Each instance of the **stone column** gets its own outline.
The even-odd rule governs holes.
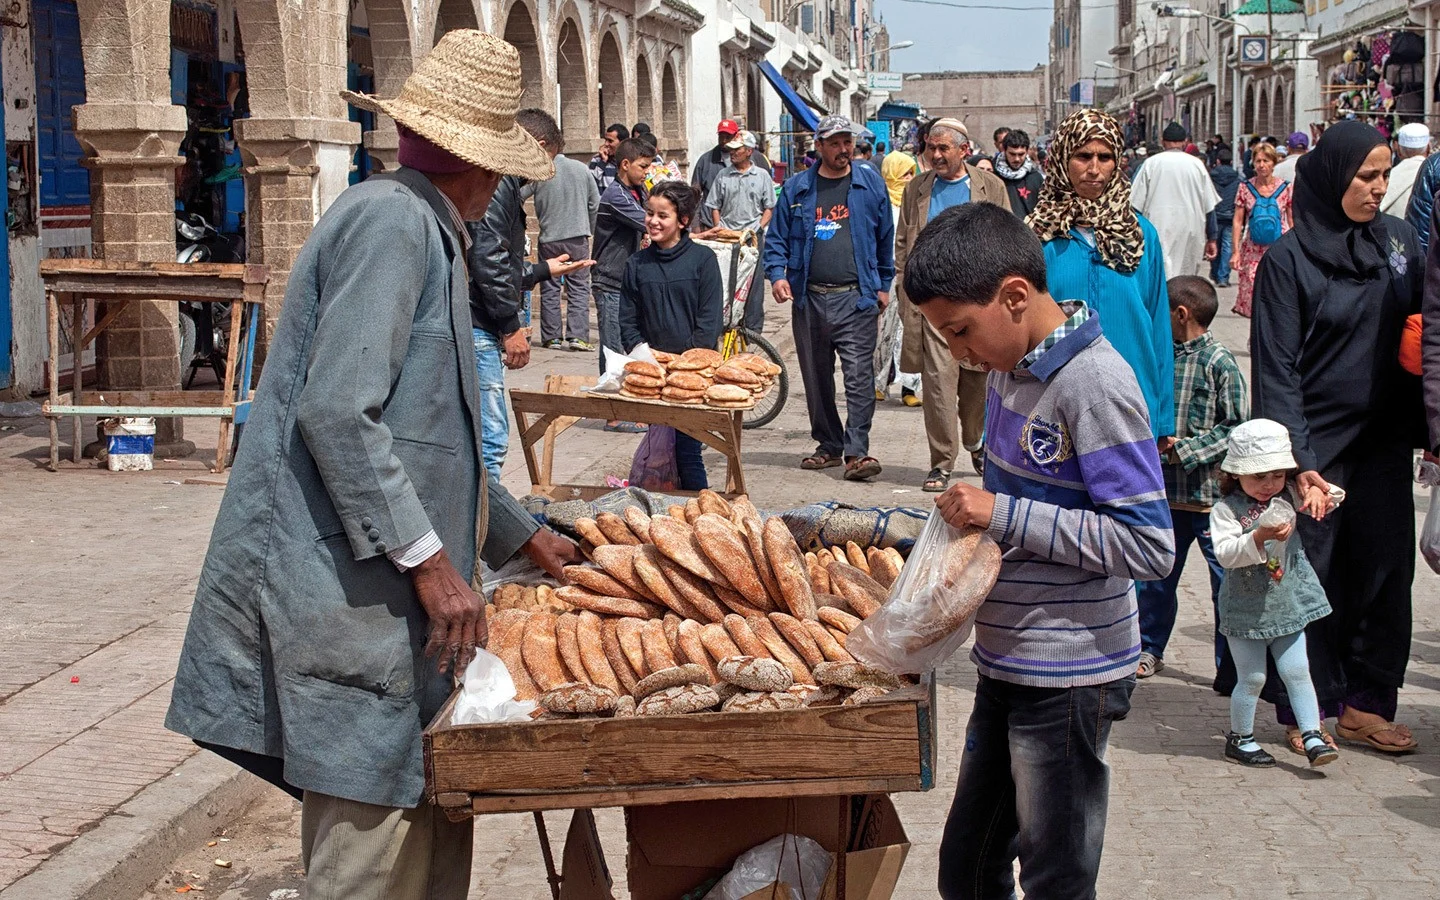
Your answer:
[[[90,171],[94,256],[111,261],[173,262],[175,257],[174,204],[174,171],[185,160],[177,154],[187,125],[185,108],[163,102],[90,102],[74,108],[75,136],[88,155],[82,162]],[[178,357],[178,307],[175,303],[135,302],[97,340],[100,385],[117,390],[177,390],[180,386],[180,361]],[[157,424],[156,453],[171,457],[193,452],[194,445],[184,440],[180,419],[161,419]]]
[[[359,124],[347,120],[315,118],[283,119],[253,118],[235,121],[236,137],[244,160],[247,189],[247,237],[249,261],[267,266],[270,275],[266,291],[266,344],[279,317],[289,273],[320,212],[317,178],[320,172],[320,158],[327,144],[347,150],[359,141]]]

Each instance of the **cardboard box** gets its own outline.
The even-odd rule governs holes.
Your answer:
[[[710,801],[627,808],[627,881],[632,900],[675,900],[710,880],[723,876],[741,853],[782,833],[806,835],[837,856],[844,851],[845,894],[838,891],[838,865],[834,862],[823,895],[828,900],[885,900],[891,898],[910,845],[891,800],[885,795],[858,797],[813,797]]]
[[[587,809],[574,810],[566,836],[562,860],[560,900],[614,900],[613,884],[602,852],[592,810]]]

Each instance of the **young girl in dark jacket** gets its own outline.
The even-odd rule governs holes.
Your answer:
[[[651,192],[646,205],[646,228],[651,244],[628,259],[621,287],[620,320],[621,337],[627,351],[644,342],[654,349],[678,354],[695,347],[715,348],[722,332],[723,294],[721,273],[715,253],[693,242],[687,232],[700,200],[694,188],[680,181],[662,181]],[[676,432],[676,458],[681,490],[698,490],[708,486],[699,440]]]

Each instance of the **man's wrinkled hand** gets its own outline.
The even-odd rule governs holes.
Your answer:
[[[521,551],[535,563],[562,583],[566,582],[562,569],[567,565],[580,563],[584,561],[577,544],[542,526],[521,548]]]
[[[484,646],[488,638],[487,628],[483,612],[484,601],[456,569],[443,549],[409,571],[416,594],[430,621],[429,636],[425,650],[426,656],[437,656],[440,673],[462,671],[474,657],[476,648]]]
[[[958,482],[950,487],[937,498],[936,505],[943,519],[949,524],[958,528],[969,526],[988,528],[993,517],[996,495],[962,482]]]
[[[528,330],[521,328],[503,338],[504,366],[510,369],[519,369],[528,364],[531,351]]]
[[[783,303],[793,301],[793,295],[791,287],[788,280],[782,279],[781,280],[772,282],[771,289],[774,300],[778,303]]]
[[[890,295],[888,291],[879,291],[877,294],[877,301],[879,310],[883,312],[889,304],[890,300]]]

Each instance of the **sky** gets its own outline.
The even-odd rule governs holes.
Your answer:
[[[888,27],[891,44],[913,39],[915,46],[890,53],[891,70],[905,73],[939,71],[1027,70],[1047,61],[1049,28],[1054,15],[1049,0],[937,0],[965,5],[1004,7],[995,9],[957,8],[903,0],[876,0],[875,8]]]

